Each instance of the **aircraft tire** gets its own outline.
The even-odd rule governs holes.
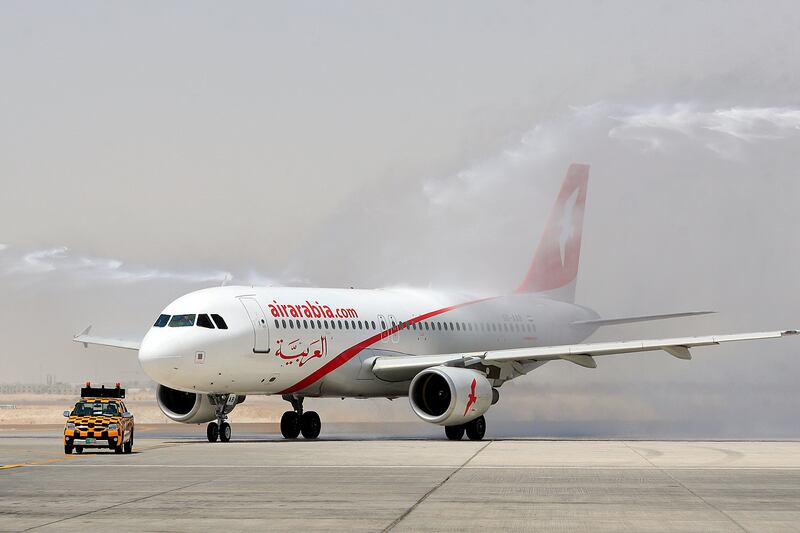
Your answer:
[[[71,455],[73,452],[73,446],[68,444],[65,444],[64,449],[64,453],[68,455]]]
[[[300,425],[302,434],[305,439],[315,439],[319,436],[321,429],[321,421],[319,415],[313,411],[307,411],[300,418]]]
[[[465,431],[465,425],[454,425],[452,426],[445,426],[445,432],[447,439],[456,441],[461,440],[464,435]]]
[[[207,427],[207,438],[209,442],[216,442],[219,436],[219,428],[216,422],[210,422]]]
[[[229,442],[231,438],[232,433],[230,424],[226,422],[223,422],[219,430],[219,440],[222,442]]]
[[[300,417],[295,411],[285,411],[282,416],[280,427],[282,436],[287,439],[296,439],[299,435],[301,430],[300,423]]]
[[[486,428],[486,422],[484,416],[481,416],[465,424],[465,429],[467,437],[471,440],[477,441],[482,440],[485,434]]]

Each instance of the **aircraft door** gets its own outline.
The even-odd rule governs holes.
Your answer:
[[[391,342],[394,343],[398,343],[399,341],[399,332],[396,330],[391,336]],[[398,323],[393,315],[388,315],[389,321],[389,325],[393,327],[397,325]]]
[[[240,297],[240,300],[248,314],[254,330],[254,341],[253,352],[261,354],[269,353],[269,331],[266,317],[260,305],[254,297]]]
[[[378,325],[381,329],[382,332],[388,329],[389,329],[390,326],[383,315],[378,315]],[[381,343],[385,343],[389,342],[389,340],[388,336],[381,338]]]

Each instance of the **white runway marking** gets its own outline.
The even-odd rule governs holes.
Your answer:
[[[25,465],[30,467],[65,468],[166,468],[217,469],[250,469],[254,468],[269,469],[291,468],[296,469],[442,469],[457,469],[459,465],[243,465],[239,464],[231,465],[183,464],[179,465],[163,464],[93,464],[87,463],[73,464],[37,464]],[[800,467],[765,466],[761,467],[755,466],[678,466],[660,465],[656,467],[647,465],[636,466],[628,465],[585,466],[581,465],[472,465],[463,467],[462,470],[499,470],[503,469],[526,470],[544,470],[548,469],[571,470],[645,470],[659,469],[676,470],[757,470],[800,471]]]

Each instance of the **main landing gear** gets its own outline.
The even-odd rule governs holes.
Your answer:
[[[461,440],[465,433],[470,440],[478,441],[483,439],[486,429],[486,422],[484,416],[481,416],[465,424],[450,426],[445,426],[445,434],[449,440]]]
[[[207,437],[209,442],[215,442],[219,440],[222,442],[229,442],[231,438],[232,432],[230,424],[226,422],[227,414],[225,413],[228,402],[231,395],[225,394],[220,395],[215,395],[213,399],[215,403],[215,410],[217,419],[216,422],[210,422],[207,427]],[[235,402],[235,395],[234,398],[234,404]]]
[[[282,414],[280,427],[283,437],[289,439],[295,439],[302,433],[303,437],[307,439],[315,439],[319,436],[321,429],[321,421],[319,416],[315,411],[303,412],[303,397],[294,395],[283,395],[283,399],[291,403],[293,411],[287,411]]]

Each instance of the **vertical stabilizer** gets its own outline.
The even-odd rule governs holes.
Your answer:
[[[584,213],[588,182],[589,165],[572,164],[569,168],[562,186],[548,219],[546,227],[537,248],[527,274],[516,291],[522,293],[540,293],[558,300],[573,302],[578,270]]]

